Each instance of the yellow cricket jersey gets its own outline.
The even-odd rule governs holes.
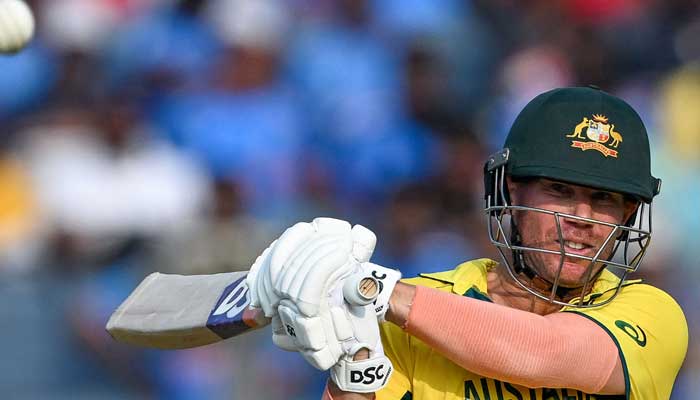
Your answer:
[[[674,381],[686,354],[688,338],[688,328],[683,312],[675,301],[663,291],[637,281],[626,281],[618,296],[609,304],[598,308],[580,309],[566,307],[559,312],[576,312],[594,321],[610,335],[619,349],[625,376],[626,394],[617,396],[587,394],[571,389],[529,388],[484,377],[461,368],[420,341],[404,332],[394,324],[386,323],[381,325],[382,338],[386,354],[393,362],[394,372],[388,386],[376,394],[378,400],[511,400],[577,400],[600,399],[657,400],[669,399]],[[454,270],[423,275],[403,281],[407,283],[429,287],[490,302],[487,291],[487,272],[498,264],[490,259],[480,259],[461,264]],[[614,274],[604,270],[584,302],[601,302],[612,294],[619,280]]]

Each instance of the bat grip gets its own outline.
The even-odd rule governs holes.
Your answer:
[[[375,301],[380,292],[380,288],[379,281],[375,278],[362,273],[358,273],[346,279],[343,285],[343,295],[345,300],[352,305],[363,306],[370,304]]]

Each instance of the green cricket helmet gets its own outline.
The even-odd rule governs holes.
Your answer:
[[[612,300],[619,291],[627,274],[637,270],[649,244],[651,235],[651,200],[659,193],[661,181],[652,176],[650,169],[650,151],[646,129],[638,114],[623,100],[594,87],[572,87],[555,89],[539,95],[526,105],[514,122],[502,150],[490,156],[485,165],[485,184],[486,212],[489,217],[488,229],[491,242],[497,247],[510,274],[523,288],[536,296],[557,304],[572,306],[572,302],[558,301],[570,288],[559,287],[558,283],[565,256],[589,260],[587,276],[575,306],[582,307],[600,306]],[[516,178],[544,178],[619,193],[637,201],[639,205],[631,219],[619,225],[510,203],[505,176]],[[612,231],[593,257],[567,253],[561,239],[559,251],[522,246],[516,222],[511,215],[517,210],[550,214],[555,219],[560,239],[562,236],[560,218],[579,220],[612,227]],[[531,281],[535,273],[524,261],[526,252],[535,252],[560,254],[559,274],[549,284],[552,290],[547,294],[530,286],[523,274]],[[606,268],[619,272],[621,279],[613,295],[604,302],[593,304],[583,298],[599,275],[592,273],[596,264],[604,264]],[[603,259],[603,249],[614,241],[613,253]]]

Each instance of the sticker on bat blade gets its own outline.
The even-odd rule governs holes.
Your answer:
[[[250,300],[248,287],[244,276],[232,283],[224,289],[221,296],[214,307],[207,321],[207,328],[214,332],[223,339],[238,335],[259,326],[255,320],[254,311],[249,309]]]

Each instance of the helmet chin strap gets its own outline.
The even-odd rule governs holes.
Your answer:
[[[539,291],[546,296],[550,295],[553,287],[553,283],[539,275],[539,274],[524,261],[523,251],[517,250],[513,250],[514,268],[515,272],[519,275],[524,275],[532,283],[530,286]],[[558,286],[555,292],[556,298],[563,300],[570,300],[579,296],[578,291],[582,288],[569,288],[561,286]]]
[[[548,296],[551,294],[554,283],[541,276],[531,267],[527,264],[522,250],[518,250],[512,249],[513,266],[514,272],[519,275],[524,275],[532,283],[531,287],[541,292],[542,295]],[[555,292],[556,298],[563,300],[570,300],[579,296],[581,288],[570,288],[558,286]],[[518,246],[522,245],[522,240],[515,221],[511,219],[511,244]]]

